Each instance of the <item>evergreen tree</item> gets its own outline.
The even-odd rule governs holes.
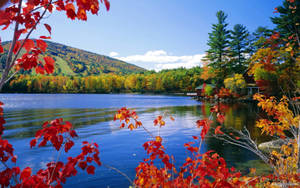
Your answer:
[[[209,66],[210,66],[217,70],[218,74],[220,77],[219,83],[222,83],[223,78],[225,78],[226,74],[225,76],[226,71],[225,71],[227,63],[227,59],[229,43],[229,32],[227,29],[228,24],[226,23],[227,15],[222,11],[218,11],[216,14],[218,21],[218,23],[212,25],[212,31],[209,35],[209,39],[207,45],[209,46],[209,50],[206,50],[207,54],[205,58],[207,61],[208,59],[210,63]]]
[[[272,22],[276,25],[275,31],[279,32],[280,36],[278,43],[282,45],[278,46],[285,48],[285,56],[281,50],[281,54],[282,59],[278,65],[278,73],[280,76],[281,83],[280,87],[284,88],[284,91],[292,93],[298,90],[299,92],[300,84],[300,73],[299,75],[300,69],[299,59],[300,53],[300,0],[288,0],[284,1],[282,5],[276,8],[278,12],[278,16],[271,18]],[[277,50],[280,52],[280,49]]]
[[[284,39],[289,39],[289,37],[293,37],[294,44],[295,49],[299,48],[300,42],[300,0],[296,0],[294,1],[284,1],[282,6],[277,7],[276,10],[278,11],[279,15],[278,17],[273,17],[271,18],[272,22],[276,25],[276,30],[280,33],[281,37],[286,38]],[[290,40],[286,40],[290,42],[292,41]]]
[[[209,34],[209,39],[207,45],[211,48],[207,51],[207,55],[206,58],[210,61],[212,66],[219,68],[225,59],[228,53],[227,49],[229,45],[229,32],[227,29],[228,24],[226,22],[227,15],[222,11],[218,11],[216,15],[218,20],[218,24],[213,24],[212,27],[213,31]]]
[[[230,31],[231,35],[230,36],[231,39],[230,44],[230,57],[232,58],[231,65],[232,71],[235,73],[243,73],[246,67],[246,56],[249,52],[249,43],[248,36],[249,38],[249,33],[246,28],[246,27],[240,24],[236,24],[233,29],[234,30]]]
[[[274,32],[266,27],[259,26],[252,35],[253,35],[254,40],[253,44],[256,49],[254,50],[256,50],[264,46],[265,43],[267,38],[269,38],[272,34]]]

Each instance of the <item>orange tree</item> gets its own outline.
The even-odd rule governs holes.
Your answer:
[[[279,93],[295,95],[297,90],[299,91],[300,85],[300,78],[299,74],[300,68],[300,60],[299,56],[300,52],[300,4],[300,0],[285,0],[283,5],[276,8],[275,12],[278,16],[270,19],[276,26],[272,36],[266,40],[262,48],[258,49],[256,53],[251,58],[250,68],[248,73],[253,76],[258,85],[264,90],[266,94],[275,95]]]

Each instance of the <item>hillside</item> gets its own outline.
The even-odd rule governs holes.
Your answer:
[[[80,76],[97,75],[105,73],[133,73],[145,71],[143,68],[127,63],[123,61],[106,56],[102,55],[75,48],[61,44],[53,42],[47,41],[48,47],[45,55],[49,55],[56,61],[56,65],[54,75],[73,75]],[[9,42],[3,43],[4,48],[7,52]],[[0,57],[0,63],[4,63],[4,57]],[[27,72],[30,74],[36,74],[33,72]]]

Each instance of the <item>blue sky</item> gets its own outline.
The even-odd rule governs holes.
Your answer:
[[[269,17],[274,15],[274,8],[281,4],[283,0],[110,0],[111,4],[111,8],[108,13],[102,5],[98,16],[90,15],[87,22],[67,20],[65,15],[56,12],[42,22],[52,25],[52,41],[61,43],[100,54],[109,55],[146,68],[159,70],[165,68],[173,68],[182,66],[187,67],[191,67],[201,64],[201,58],[207,49],[207,44],[208,34],[211,30],[211,25],[216,22],[216,18],[215,14],[218,10],[222,10],[228,14],[229,29],[235,24],[242,24],[246,26],[249,31],[253,31],[259,26],[264,26],[273,27]],[[11,40],[12,28],[7,31],[1,31],[1,35],[2,41]],[[42,26],[34,33],[33,37],[48,33]]]

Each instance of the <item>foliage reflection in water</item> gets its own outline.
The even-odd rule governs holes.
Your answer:
[[[84,139],[99,143],[101,155],[101,161],[106,164],[113,166],[127,174],[132,180],[135,176],[135,168],[146,155],[141,145],[149,139],[147,134],[141,129],[133,131],[119,129],[119,124],[112,121],[113,116],[118,108],[124,106],[135,108],[144,126],[152,132],[159,131],[153,125],[153,121],[157,116],[167,112],[173,115],[175,121],[167,121],[165,126],[160,130],[160,134],[164,139],[168,154],[175,156],[175,165],[182,165],[183,161],[188,154],[183,146],[184,143],[192,140],[192,135],[200,135],[200,130],[196,128],[195,122],[199,119],[210,115],[210,108],[212,104],[208,103],[201,103],[194,101],[187,97],[165,96],[119,95],[37,95],[25,95],[24,97],[29,100],[34,104],[32,108],[17,107],[18,97],[22,97],[22,95],[1,95],[0,97],[8,107],[5,111],[5,117],[7,122],[5,135],[15,147],[18,156],[23,158],[19,162],[21,167],[29,166],[35,169],[42,167],[50,160],[56,159],[55,152],[49,154],[50,147],[38,148],[30,149],[29,142],[40,127],[44,121],[60,117],[73,123],[79,136],[74,147],[71,151],[70,155],[78,153],[80,149],[80,142]],[[258,110],[255,105],[247,104],[238,103],[234,104],[224,104],[225,113],[225,127],[229,128],[242,129],[245,125],[258,142],[262,142],[266,139],[261,136],[259,131],[254,125],[257,116]],[[212,149],[218,152],[221,156],[225,158],[229,165],[233,165],[246,174],[251,165],[259,166],[261,163],[257,161],[257,157],[248,151],[224,143],[213,137],[208,137],[205,143],[201,149],[203,151]],[[96,176],[88,176],[83,173],[67,182],[66,187],[79,187],[84,184],[88,187],[128,187],[129,183],[126,179],[112,170],[101,167],[96,170]],[[75,108],[73,105],[72,101],[78,101]],[[48,103],[52,103],[52,107],[46,108]],[[60,104],[66,104],[66,108],[61,108]],[[66,155],[62,155],[61,160],[65,159]],[[56,108],[53,104],[58,103]],[[11,100],[16,96],[16,100]]]

